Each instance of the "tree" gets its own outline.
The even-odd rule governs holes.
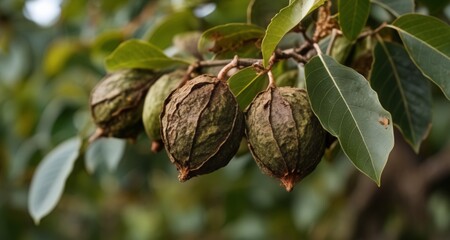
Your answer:
[[[319,0],[269,1],[261,0],[237,1],[182,1],[175,3],[163,1],[111,2],[64,1],[60,18],[54,29],[40,28],[12,9],[24,8],[12,1],[0,5],[3,55],[0,94],[2,109],[0,151],[3,160],[0,186],[7,210],[0,212],[7,219],[13,219],[14,212],[24,213],[22,192],[27,192],[28,210],[36,224],[56,208],[38,229],[46,229],[42,234],[54,237],[94,238],[107,235],[134,238],[205,238],[219,235],[223,238],[306,237],[314,238],[401,237],[448,237],[450,205],[448,187],[450,169],[449,138],[444,129],[449,128],[450,71],[450,28],[443,10],[449,1]],[[225,83],[237,104],[235,108],[249,118],[249,110],[261,92],[286,86],[306,89],[308,103],[302,109],[309,108],[320,124],[298,142],[315,142],[306,147],[320,153],[322,161],[317,168],[293,169],[302,173],[301,181],[292,193],[284,193],[273,179],[261,174],[251,158],[259,158],[247,119],[247,135],[225,140],[219,147],[234,145],[233,150],[220,150],[220,163],[194,174],[200,176],[181,184],[176,181],[175,170],[168,158],[182,170],[179,160],[168,146],[181,140],[169,141],[162,135],[166,151],[151,153],[150,140],[156,151],[159,143],[159,121],[141,117],[148,107],[144,95],[152,91],[168,105],[176,92],[197,76],[205,73]],[[6,238],[18,237],[20,230],[7,227],[17,220],[0,224]],[[85,228],[88,221],[89,231],[72,234],[67,226],[55,234],[54,229],[67,222],[72,228]],[[163,131],[175,120],[164,119],[164,108],[160,108]],[[294,144],[284,135],[272,141]],[[169,87],[166,83],[169,75],[179,81]],[[148,132],[157,132],[148,138],[142,129],[142,118]],[[263,149],[276,159],[277,154],[265,145]],[[280,156],[290,148],[279,143]],[[34,235],[32,223],[22,227]],[[281,179],[268,167],[263,171]],[[189,133],[189,126],[181,129],[180,135]],[[106,87],[100,87],[105,81],[115,81]],[[262,217],[265,211],[270,213],[271,219]],[[328,148],[322,156],[321,143]],[[272,165],[257,161],[259,167]],[[156,97],[148,101],[152,108]]]

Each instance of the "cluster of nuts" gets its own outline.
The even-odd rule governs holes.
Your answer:
[[[153,147],[156,151],[159,145],[163,144],[172,163],[176,165],[179,172],[179,181],[185,181],[195,176],[212,172],[227,165],[238,150],[242,137],[246,136],[251,153],[262,172],[279,179],[289,192],[295,184],[313,171],[324,154],[326,133],[310,108],[306,91],[302,89],[287,87],[279,88],[272,86],[257,95],[245,111],[241,110],[226,81],[210,75],[200,75],[188,81],[183,81],[184,72],[179,70],[161,75],[153,71],[132,69],[114,73],[105,77],[93,90],[91,98],[91,106],[92,116],[98,128],[96,137],[103,136],[125,138],[134,138],[143,128],[154,143]]]

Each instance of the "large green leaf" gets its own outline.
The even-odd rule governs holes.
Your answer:
[[[412,58],[414,62],[424,74],[440,88],[448,99],[450,99],[450,26],[436,18],[417,14],[407,14],[399,18],[390,26],[398,31],[409,54]]]
[[[264,29],[258,26],[250,24],[240,23],[229,23],[231,24],[220,25],[207,30],[202,35],[199,41],[199,50],[202,52],[210,51],[219,54],[228,51],[235,51],[250,42],[252,43],[252,48],[255,49],[255,42],[261,39],[264,35]]]
[[[375,48],[374,53],[374,61],[371,73],[370,80],[373,89],[378,92],[382,105],[392,114],[394,123],[399,127],[405,138],[418,153],[421,142],[426,136],[431,123],[431,93],[428,80],[423,76],[409,57],[405,49],[397,44],[380,42]]]
[[[308,14],[317,8],[325,2],[325,0],[292,0],[288,6],[280,10],[280,12],[273,17],[271,21],[266,30],[266,32],[262,42],[262,51],[264,62],[264,66],[267,66],[270,58],[276,47],[284,36],[287,33],[293,28],[300,23],[301,20]]]
[[[182,11],[168,15],[163,19],[155,26],[152,29],[147,35],[146,38],[149,42],[162,49],[164,49],[168,47],[172,44],[172,40],[174,36],[180,33],[195,30],[200,26],[199,20],[193,13],[192,11]]]
[[[252,67],[248,67],[241,70],[229,78],[228,83],[231,90],[235,96],[238,102],[241,109],[244,110],[251,102],[256,95],[266,87],[268,82],[265,74],[260,75]]]
[[[370,0],[374,3],[378,5],[387,10],[396,17],[398,17],[401,15],[408,13],[414,12],[414,0]]]
[[[116,169],[118,164],[124,153],[125,148],[126,144],[124,140],[115,138],[100,138],[91,144],[87,150],[85,154],[85,163],[87,170],[92,174],[100,164],[105,164],[111,172]]]
[[[37,168],[32,180],[29,192],[29,196],[28,203],[29,211],[35,222],[39,223],[41,219],[49,213],[56,205],[62,194],[66,180],[71,172],[75,161],[78,157],[81,144],[81,140],[77,137],[65,141],[59,145],[44,157]]]
[[[338,4],[339,16],[339,22],[343,33],[345,37],[352,41],[356,39],[364,27],[368,18],[370,9],[370,0],[339,0]]]
[[[190,64],[181,60],[175,59],[170,58],[163,53],[160,49],[153,45],[145,41],[132,39],[122,43],[119,47],[114,50],[106,59],[106,66],[108,70],[112,71],[121,69],[134,68],[150,69],[157,70],[182,64]]]
[[[330,57],[325,55],[319,55],[310,60],[305,67],[306,81],[307,88],[312,108],[324,128],[333,135],[337,137],[342,148],[345,153],[357,168],[368,176],[379,185],[382,172],[394,143],[393,128],[391,122],[391,115],[381,105],[378,99],[376,92],[371,89],[367,80],[361,75],[352,69],[340,64]]]

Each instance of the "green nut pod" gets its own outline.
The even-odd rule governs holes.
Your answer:
[[[298,88],[284,87],[279,88],[272,87],[258,94],[247,109],[246,116],[246,133],[250,150],[257,164],[263,173],[281,180],[287,191],[291,191],[294,185],[312,172],[320,161],[324,153],[326,141],[326,133],[321,126],[319,121],[311,110],[306,91]]]
[[[163,142],[171,162],[175,164],[179,172],[179,180],[184,181],[198,175],[209,173],[227,165],[236,153],[239,147],[244,131],[244,119],[243,114],[240,110],[236,100],[225,81],[220,80],[215,77],[206,75],[201,75],[187,82],[181,87],[172,92],[165,101],[165,105],[161,114],[161,133]]]
[[[183,79],[185,71],[181,70],[176,70],[176,71],[166,74],[159,78],[150,88],[147,94],[145,99],[142,117],[144,127],[147,134],[149,138],[153,141],[152,146],[152,150],[155,152],[159,150],[160,146],[161,137],[160,126],[160,114],[164,105],[164,101],[167,97],[173,90],[179,86]]]
[[[150,87],[161,74],[148,70],[132,69],[130,70],[124,70],[115,72],[104,77],[94,88],[91,93],[90,100],[91,115],[97,127],[97,132],[91,137],[91,141],[103,136],[122,138],[135,138],[143,129],[141,117],[142,117],[142,110],[146,93]]]

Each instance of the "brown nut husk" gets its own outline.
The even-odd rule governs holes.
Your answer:
[[[265,91],[258,94],[248,108],[245,116],[246,122],[246,133],[250,150],[257,164],[263,173],[281,180],[287,191],[291,191],[296,183],[311,173],[319,163],[324,153],[326,140],[326,134],[319,121],[311,110],[306,91],[298,88],[285,87],[277,88],[271,87]]]
[[[124,70],[112,73],[104,77],[94,88],[91,93],[90,104],[92,117],[98,128],[96,133],[91,138],[92,141],[101,136],[123,138],[135,138],[143,129],[141,118],[145,95],[149,88],[161,74],[149,70],[135,69],[129,70]]]
[[[176,70],[176,71],[169,73],[163,75],[152,85],[148,91],[145,99],[142,117],[143,124],[147,135],[152,141],[152,151],[156,152],[159,151],[162,146],[160,143],[161,139],[160,120],[160,115],[164,105],[164,101],[171,92],[180,85],[185,75],[185,71],[181,70]]]
[[[161,133],[164,144],[171,162],[175,164],[179,172],[179,181],[185,181],[195,176],[212,172],[228,164],[237,151],[244,132],[244,119],[243,114],[240,110],[234,96],[231,92],[226,82],[219,80],[215,77],[205,75],[201,75],[189,81],[184,85],[171,93],[165,101],[165,105],[161,114]]]

